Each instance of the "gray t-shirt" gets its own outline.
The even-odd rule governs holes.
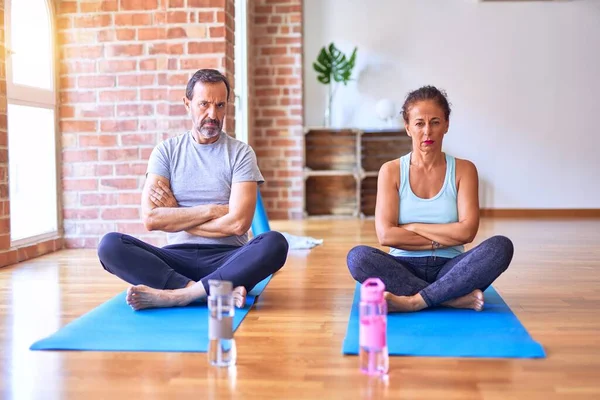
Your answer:
[[[189,130],[184,134],[165,140],[156,146],[150,156],[147,169],[147,173],[157,174],[168,179],[174,195],[180,207],[190,207],[205,204],[229,204],[232,183],[254,181],[262,184],[264,179],[257,165],[255,153],[250,146],[221,132],[218,140],[211,144],[197,144]],[[196,236],[183,231],[174,233],[167,233],[168,244],[185,243],[243,245],[248,242],[248,234],[219,238],[207,238]]]

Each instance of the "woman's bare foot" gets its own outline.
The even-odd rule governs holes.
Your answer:
[[[398,296],[393,294],[389,292],[384,292],[384,297],[387,303],[388,307],[388,312],[411,312],[418,311],[423,309],[427,306],[421,295],[419,294],[412,296]]]
[[[186,291],[186,289],[166,290],[155,289],[144,285],[137,285],[129,288],[127,291],[126,302],[136,311],[141,309],[167,307],[184,306],[190,303],[193,299]]]
[[[481,290],[477,289],[472,292],[464,296],[442,303],[442,305],[449,307],[455,308],[472,309],[476,311],[482,311],[484,304],[484,296]]]
[[[234,303],[236,307],[241,308],[245,306],[247,292],[244,286],[237,286],[233,291],[233,295]]]

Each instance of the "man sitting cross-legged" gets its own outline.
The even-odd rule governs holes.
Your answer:
[[[154,307],[185,306],[193,301],[206,298],[209,293],[208,280],[213,279],[233,281],[236,307],[244,307],[247,292],[263,279],[279,270],[286,262],[288,245],[282,234],[272,231],[259,235],[248,242],[248,231],[252,222],[257,199],[257,185],[264,181],[256,162],[255,154],[250,146],[231,137],[222,131],[230,88],[227,78],[217,70],[198,70],[189,81],[183,101],[192,121],[192,129],[184,134],[164,141],[155,148],[150,157],[142,197],[142,208],[145,227],[150,231],[158,230],[167,232],[168,245],[161,248],[153,246],[129,235],[113,232],[106,234],[99,243],[98,256],[105,270],[134,285],[127,290],[127,302],[135,310]]]

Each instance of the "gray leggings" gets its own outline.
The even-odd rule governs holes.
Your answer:
[[[507,269],[512,259],[514,250],[512,242],[506,236],[494,236],[484,241],[473,249],[453,258],[431,257],[395,257],[380,250],[364,245],[354,247],[347,256],[347,262],[350,272],[354,279],[361,283],[370,277],[379,277],[386,286],[386,290],[396,295],[409,296],[420,293],[429,307],[435,306],[445,302],[465,295],[476,289],[485,290],[499,276]]]

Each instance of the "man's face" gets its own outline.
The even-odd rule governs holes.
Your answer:
[[[209,83],[197,82],[194,88],[192,101],[184,97],[184,103],[189,115],[191,115],[193,126],[193,133],[194,137],[198,143],[206,144],[215,142],[218,138],[223,126],[227,105],[227,90],[224,82]]]

